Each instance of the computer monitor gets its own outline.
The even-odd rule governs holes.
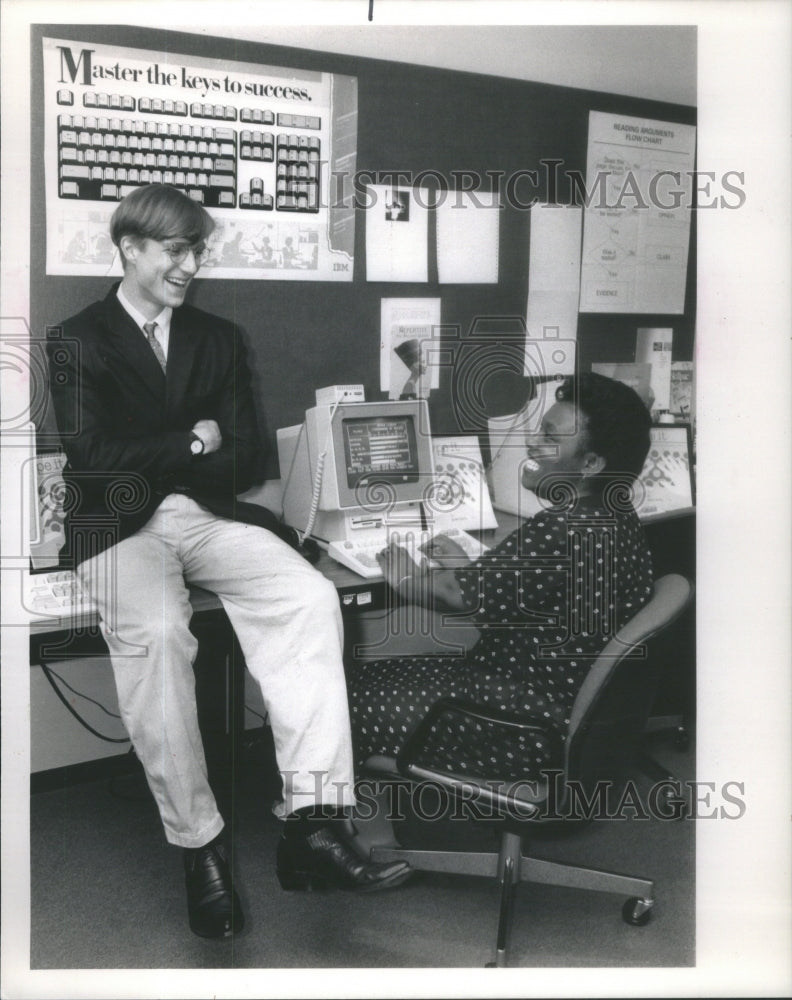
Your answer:
[[[428,410],[425,399],[376,402],[343,402],[315,407],[307,411],[304,424],[277,431],[283,493],[284,520],[291,526],[324,542],[347,539],[382,530],[393,524],[422,526],[423,501],[431,495],[434,468]]]

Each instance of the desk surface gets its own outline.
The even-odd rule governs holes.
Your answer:
[[[344,611],[373,609],[381,606],[384,599],[385,585],[382,576],[366,580],[322,552],[316,568],[337,587]],[[72,629],[95,629],[99,617],[94,613],[77,617],[55,618],[30,622],[31,637]],[[496,510],[498,527],[480,533],[481,541],[490,546],[495,545],[517,528],[521,519],[516,515]],[[190,587],[190,599],[195,613],[211,612],[221,608],[221,603],[214,593],[195,587]],[[671,512],[655,514],[641,520],[646,526],[693,515],[696,508],[687,508]],[[265,495],[256,497],[260,503],[269,498]]]

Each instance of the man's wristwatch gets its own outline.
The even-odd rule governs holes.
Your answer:
[[[191,453],[194,457],[203,454],[205,446],[203,440],[196,434],[192,432],[192,438],[190,446]]]

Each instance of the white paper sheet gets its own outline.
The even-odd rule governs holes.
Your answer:
[[[526,313],[527,337],[526,341],[525,374],[560,377],[573,374],[575,370],[580,272],[582,209],[574,206],[535,205],[531,210],[529,265],[529,290]]]
[[[538,204],[531,207],[530,216],[529,295],[537,291],[559,291],[578,292],[580,283],[581,241],[582,209],[577,206],[565,206]]]
[[[499,258],[499,230],[500,212],[497,193],[483,194],[451,191],[446,194],[436,208],[437,258],[439,283],[497,283]]]
[[[367,188],[366,229],[366,276],[368,281],[426,282],[428,278],[428,192],[404,188],[394,188],[389,185],[372,185]]]

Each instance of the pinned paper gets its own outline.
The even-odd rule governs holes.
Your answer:
[[[580,309],[584,312],[678,314],[684,312],[695,159],[696,126],[591,111],[589,117],[586,189],[590,199],[585,212]]]
[[[575,206],[537,205],[532,207],[529,261],[529,290],[526,314],[527,335],[524,373],[538,378],[537,393],[548,406],[554,401],[554,382],[575,373],[577,354],[576,350],[579,292],[582,210]]]
[[[433,338],[440,325],[441,303],[440,298],[383,298],[381,304],[380,388],[388,393],[388,399],[413,398],[427,398],[431,389],[439,387],[439,369],[431,363]]]
[[[530,216],[529,295],[539,292],[557,292],[562,291],[579,294],[580,281],[582,208],[575,206],[539,204],[532,206]]]
[[[653,397],[652,409],[661,411],[670,409],[671,368],[673,339],[673,328],[637,328],[635,361],[651,365],[650,381]]]
[[[440,283],[497,283],[499,259],[499,229],[500,213],[497,193],[483,194],[451,191],[444,195],[436,210],[437,254],[438,278]]]
[[[366,276],[368,281],[426,282],[428,278],[428,192],[417,189],[397,188],[386,185],[372,185],[367,188],[366,229]]]

